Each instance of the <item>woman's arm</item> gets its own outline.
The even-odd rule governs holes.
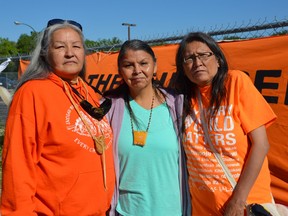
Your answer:
[[[32,101],[31,94],[26,92],[22,92],[25,97],[20,97],[21,94],[17,92],[14,97],[10,107],[5,128],[4,142],[2,156],[2,188],[1,211],[2,215],[37,215],[35,212],[35,197],[37,176],[35,163],[36,164],[39,157],[41,148],[37,145],[36,138],[36,126],[37,124],[34,117],[35,109],[35,105]]]
[[[243,215],[243,211],[245,208],[246,200],[252,187],[257,178],[260,171],[262,167],[263,162],[268,152],[270,146],[268,140],[265,127],[264,125],[255,129],[248,134],[252,144],[245,163],[243,170],[235,188],[231,197],[226,207],[224,215]]]

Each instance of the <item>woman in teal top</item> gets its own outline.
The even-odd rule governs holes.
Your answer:
[[[139,216],[170,216],[191,215],[190,210],[189,192],[187,184],[187,174],[181,142],[181,123],[182,112],[183,96],[174,94],[161,86],[155,79],[157,68],[156,58],[154,53],[150,46],[144,42],[139,40],[131,40],[125,42],[122,46],[118,58],[118,71],[123,80],[119,87],[113,90],[106,92],[104,96],[109,96],[112,100],[112,106],[108,114],[108,118],[113,129],[114,137],[114,156],[116,171],[117,182],[111,207],[110,215]]]

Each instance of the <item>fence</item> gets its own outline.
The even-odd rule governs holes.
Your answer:
[[[136,38],[146,42],[152,46],[166,44],[178,43],[188,32],[195,31],[202,31],[207,33],[211,35],[214,39],[219,40],[225,40],[246,39],[264,37],[274,35],[288,34],[288,18],[286,18],[279,20],[275,16],[274,20],[269,20],[265,19],[263,20],[259,20],[253,23],[250,21],[247,23],[242,23],[240,24],[236,23],[232,24],[211,27],[209,30],[204,29],[190,29],[182,33],[178,33],[174,35],[166,36],[158,36],[158,38]],[[90,53],[102,51],[106,52],[110,52],[112,50],[117,50],[121,47],[122,43],[118,44],[110,45],[106,45],[99,47],[88,47],[88,52]],[[9,57],[14,61],[18,61],[20,58],[25,59],[29,59],[31,55],[24,54],[20,54],[16,56]],[[0,62],[6,60],[8,57],[0,57]]]
[[[146,42],[150,45],[169,44],[176,43],[180,42],[185,35],[189,32],[194,31],[202,31],[207,33],[211,35],[214,39],[218,40],[237,39],[246,39],[264,37],[273,35],[288,34],[288,19],[286,18],[279,20],[275,19],[274,21],[269,21],[266,19],[262,20],[258,20],[257,22],[252,24],[251,22],[247,23],[241,23],[240,25],[236,23],[233,26],[229,25],[225,27],[223,25],[219,27],[217,26],[210,28],[207,32],[205,29],[199,30],[201,29],[191,29],[184,33],[179,33],[175,36],[163,37],[159,37],[155,39],[145,39],[137,38]],[[121,47],[121,44],[116,44],[112,46],[92,47],[87,49],[92,52],[103,51],[109,51],[113,49],[117,49]]]

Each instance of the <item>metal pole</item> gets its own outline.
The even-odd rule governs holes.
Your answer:
[[[128,40],[130,40],[130,27],[133,26],[134,26],[135,28],[136,24],[126,23],[122,23],[123,26],[127,26],[128,28]]]
[[[36,33],[38,32],[30,25],[22,22],[16,21],[14,21],[14,24],[17,25],[25,25],[32,29],[33,32]]]
[[[130,24],[128,27],[128,40],[130,40]]]

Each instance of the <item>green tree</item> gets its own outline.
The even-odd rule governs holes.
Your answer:
[[[16,43],[12,41],[8,41],[10,40],[4,38],[0,38],[0,57],[4,60],[0,62],[1,63],[6,60],[6,58],[10,57],[17,56],[18,52],[17,48],[16,47]],[[2,72],[13,71],[17,71],[18,65],[20,63],[16,62],[12,61],[13,62],[10,62],[6,69]]]
[[[16,47],[16,43],[12,41],[8,41],[10,40],[4,38],[0,38],[0,56],[3,57],[9,57],[17,55],[18,51]]]
[[[118,49],[113,48],[111,49],[114,45],[119,45],[123,42],[121,40],[116,37],[111,38],[113,39],[101,39],[97,41],[85,40],[85,43],[87,47],[91,49],[95,49],[97,51],[109,51],[107,50],[113,51]]]
[[[18,50],[18,53],[23,54],[30,54],[33,50],[35,48],[36,42],[35,44],[36,40],[37,33],[32,31],[30,36],[26,34],[21,34],[17,42],[17,44],[16,46]]]

